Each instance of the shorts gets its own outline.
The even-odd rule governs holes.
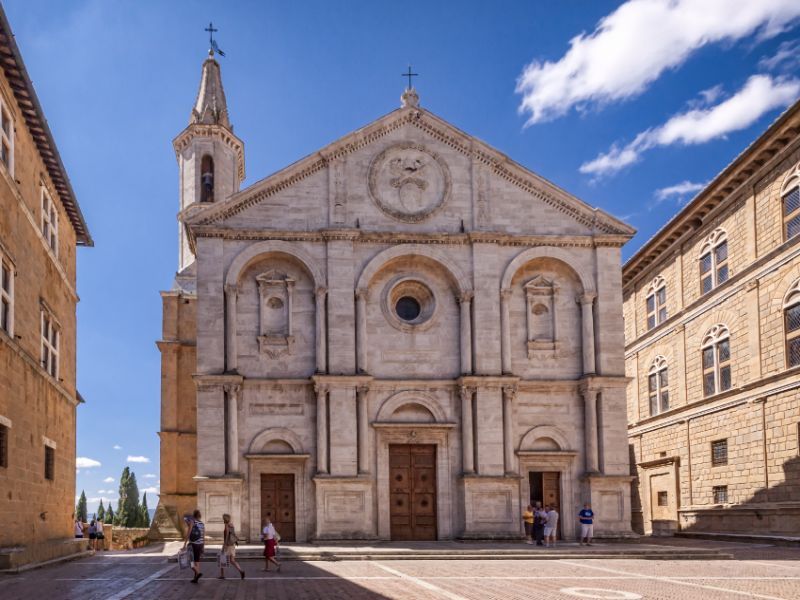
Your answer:
[[[190,545],[192,552],[192,563],[194,564],[199,563],[203,553],[204,549],[204,545],[200,544],[190,543]]]
[[[552,536],[550,535],[555,535],[555,529],[557,528],[550,526],[545,526],[544,529],[544,536],[547,537]]]
[[[95,533],[90,533],[89,535],[89,539],[92,540],[98,539],[97,538],[97,534]]]
[[[532,535],[533,525],[533,524],[528,522],[524,522],[524,525],[525,535],[529,537]]]
[[[585,524],[581,523],[581,538],[593,538],[593,524]]]
[[[275,551],[276,543],[274,539],[268,539],[265,543],[264,557],[270,558],[275,556]]]

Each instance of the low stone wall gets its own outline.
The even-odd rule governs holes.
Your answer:
[[[56,539],[24,546],[4,548],[0,548],[0,571],[16,572],[30,566],[57,560],[67,557],[77,556],[87,551],[87,542],[81,539],[69,538],[65,539]]]
[[[696,532],[731,533],[757,535],[796,535],[800,528],[800,503],[793,502],[789,503],[753,505],[740,505],[722,508],[696,509],[687,509],[679,510],[680,530],[684,532]]]
[[[106,526],[104,533],[107,540],[111,540],[110,544],[110,549],[117,550],[123,550],[136,548],[144,546],[149,543],[147,536],[149,528],[128,528],[116,526],[111,527]]]

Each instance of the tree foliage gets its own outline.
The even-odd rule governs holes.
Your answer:
[[[110,503],[105,514],[105,518],[104,523],[109,525],[114,523],[115,515],[113,509],[113,508]]]
[[[117,511],[114,520],[115,524],[125,527],[136,527],[140,526],[141,518],[141,509],[138,486],[136,480],[135,474],[126,466],[123,470],[120,480],[119,489],[119,498]]]
[[[105,522],[105,509],[103,504],[103,500],[101,498],[100,502],[96,516],[97,521],[104,522]]]
[[[150,527],[150,520],[148,507],[147,502],[147,496],[145,491],[143,496],[141,510],[140,527]]]
[[[87,522],[87,501],[86,496],[84,491],[82,490],[79,500],[76,506],[75,511],[76,519],[82,522]]]

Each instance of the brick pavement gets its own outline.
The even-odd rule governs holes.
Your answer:
[[[249,577],[241,582],[231,568],[227,581],[216,580],[215,564],[203,563],[204,577],[197,586],[189,583],[190,572],[181,570],[163,555],[142,553],[112,553],[55,565],[13,576],[0,576],[0,600],[148,600],[199,599],[228,600],[271,599],[284,600],[360,600],[364,599],[443,600],[509,600],[591,598],[607,600],[748,600],[795,600],[800,597],[800,549],[764,545],[672,540],[658,543],[686,548],[719,548],[734,556],[734,560],[697,561],[624,559],[612,560],[585,559],[533,560],[380,560],[325,562],[285,561],[281,573],[263,573],[261,561],[242,561]]]

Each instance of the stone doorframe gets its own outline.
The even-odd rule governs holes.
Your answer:
[[[383,540],[391,540],[389,478],[390,480],[389,455],[389,444],[436,444],[436,452],[437,540],[453,539],[452,525],[453,509],[453,480],[451,468],[449,443],[450,439],[450,431],[456,427],[457,423],[375,423],[371,424],[376,431],[377,476],[377,497],[378,537]]]
[[[248,454],[244,456],[248,461],[248,481],[247,490],[249,498],[250,516],[249,539],[251,543],[256,543],[260,539],[261,527],[261,474],[293,474],[295,491],[295,533],[297,542],[304,542],[308,540],[308,515],[306,497],[306,467],[310,454],[286,454]]]
[[[530,501],[530,485],[528,473],[532,471],[537,472],[560,472],[559,480],[561,500],[560,515],[562,536],[566,540],[571,540],[576,538],[575,510],[573,510],[575,473],[574,463],[578,452],[570,451],[552,451],[524,450],[517,452],[519,460],[520,476],[520,507],[526,507]]]
[[[674,498],[674,530],[680,529],[678,514],[681,507],[680,502],[680,456],[667,456],[655,460],[642,462],[637,465],[641,471],[639,489],[640,487],[640,502],[642,509],[644,534],[653,533],[653,514],[651,481],[654,476],[667,476],[671,484],[669,490]]]

